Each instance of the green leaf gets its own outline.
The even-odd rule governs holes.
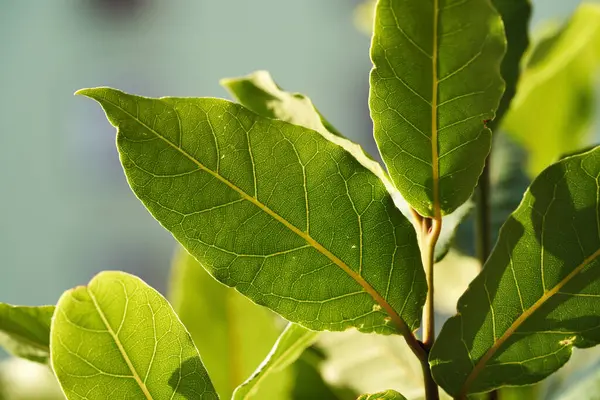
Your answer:
[[[388,391],[371,394],[364,394],[360,396],[357,400],[406,400],[406,398],[399,393],[395,391],[391,390],[386,390]]]
[[[190,333],[202,357],[203,362],[220,397],[224,399],[230,399],[235,389],[250,375],[269,352],[272,344],[276,341],[281,330],[277,325],[276,316],[267,309],[254,304],[234,290],[218,282],[191,256],[184,249],[180,248],[173,262],[169,296],[174,309]],[[257,398],[271,398],[282,399],[289,398],[291,383],[290,371],[283,371],[262,382]]]
[[[59,300],[51,329],[51,354],[52,366],[64,392],[69,399],[143,398],[148,399],[218,399],[190,336],[170,305],[161,295],[138,278],[125,273],[112,271],[99,273],[92,279],[87,287],[78,287],[65,292]]]
[[[535,176],[551,163],[557,161],[562,154],[576,150],[589,142],[589,130],[593,113],[593,102],[594,78],[600,64],[600,5],[586,4],[580,6],[567,24],[559,30],[540,42],[534,49],[519,84],[517,94],[502,127],[529,151],[529,174]]]
[[[349,140],[327,122],[315,107],[310,99],[302,94],[286,92],[279,87],[267,71],[258,71],[244,77],[223,79],[221,82],[242,105],[263,116],[282,120],[297,125],[313,129],[322,134],[328,140],[339,145],[354,156],[358,162],[375,174],[383,183],[392,197],[397,208],[412,222],[413,217],[409,205],[392,183],[388,175],[378,163],[357,144]],[[441,234],[436,245],[435,254],[436,261],[440,260],[446,255],[458,226],[466,217],[473,207],[472,201],[468,201],[451,214],[444,217]]]
[[[114,89],[98,88],[77,92],[99,101],[111,122],[118,128],[117,143],[127,178],[133,190],[154,216],[217,279],[293,322],[314,330],[344,330],[353,326],[365,332],[400,333],[409,336],[419,324],[426,291],[426,284],[413,228],[395,205],[381,181],[345,150],[309,129],[260,116],[239,105],[221,99],[199,98],[170,98],[152,99],[129,95]]]
[[[0,303],[0,345],[14,355],[23,358],[42,363],[47,363],[49,356],[49,347],[51,319],[54,311],[55,306],[41,306],[37,307],[21,306],[16,306],[3,303]]]
[[[459,0],[448,2],[437,0],[417,5],[413,0],[379,0],[376,10],[375,27],[371,50],[374,67],[371,73],[370,109],[374,124],[374,135],[394,183],[411,206],[423,216],[438,217],[449,214],[470,198],[482,169],[491,144],[491,132],[485,125],[487,120],[493,119],[504,89],[504,84],[499,72],[506,42],[500,17],[487,0]]]
[[[341,133],[334,128],[319,112],[309,98],[299,93],[290,93],[282,90],[273,79],[268,71],[260,70],[243,77],[222,79],[220,83],[244,106],[262,116],[281,120],[311,129],[323,134],[327,137],[329,133],[342,137]]]
[[[255,397],[255,392],[262,387],[262,383],[265,378],[269,377],[271,373],[280,371],[287,367],[299,358],[305,349],[311,345],[317,338],[318,332],[308,330],[296,324],[290,323],[281,335],[275,344],[272,350],[264,361],[250,377],[240,386],[234,391],[233,400],[242,400]],[[262,397],[256,396],[257,399]]]
[[[494,131],[509,108],[510,104],[516,93],[517,84],[521,70],[521,59],[529,45],[528,29],[532,10],[530,0],[492,0],[493,5],[500,14],[504,25],[507,43],[507,49],[501,65],[501,75],[505,82],[506,87],[496,113],[496,117],[488,126]]]
[[[597,311],[600,307],[600,196],[600,146],[592,151],[565,159],[545,170],[530,186],[521,204],[503,226],[497,243],[481,274],[473,281],[458,303],[458,315],[451,318],[444,326],[430,354],[430,361],[434,378],[451,395],[480,392],[506,385],[522,385],[534,383],[548,376],[568,361],[573,347],[591,347],[600,342],[599,317]]]

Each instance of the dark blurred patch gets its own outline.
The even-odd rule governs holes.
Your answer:
[[[89,9],[96,15],[100,15],[109,18],[131,18],[137,15],[141,11],[148,6],[151,0],[87,0],[90,6]]]

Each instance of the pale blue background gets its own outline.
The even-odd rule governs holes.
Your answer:
[[[109,85],[144,95],[227,96],[217,83],[220,78],[245,74],[257,69],[269,69],[283,87],[309,94],[328,119],[344,133],[374,151],[367,105],[369,60],[368,55],[369,38],[353,26],[353,9],[358,0],[134,0],[0,0],[0,269],[0,301],[18,304],[54,303],[65,289],[87,282],[94,273],[107,268],[131,271],[163,291],[174,242],[166,232],[153,220],[130,191],[121,172],[114,144],[115,134],[99,107],[89,100],[73,96],[74,91],[83,87]],[[537,0],[533,26],[548,18],[566,16],[579,2],[571,0]],[[133,3],[132,9],[116,4]]]

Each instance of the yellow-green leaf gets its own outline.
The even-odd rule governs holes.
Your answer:
[[[156,400],[191,399],[214,400],[218,399],[198,353],[189,334],[167,301],[161,295],[138,278],[122,272],[102,272],[94,277],[88,285],[75,288],[64,293],[59,300],[52,323],[50,344],[52,366],[63,390],[68,399],[80,399],[99,400],[123,398]]]
[[[360,396],[357,400],[406,400],[406,398],[399,393],[395,391],[391,390],[386,390],[388,391],[371,394],[364,394]]]

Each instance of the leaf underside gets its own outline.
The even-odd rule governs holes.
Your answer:
[[[92,279],[87,287],[78,287],[64,293],[58,303],[51,330],[51,356],[53,369],[68,399],[81,399],[100,400],[116,398],[147,399],[188,399],[217,400],[218,398],[190,336],[167,301],[157,292],[138,278],[122,272],[102,272]]]
[[[504,84],[500,74],[500,65],[505,49],[505,40],[501,19],[488,0],[434,0],[430,2],[416,2],[412,0],[380,0],[377,5],[371,56],[374,66],[371,75],[370,109],[374,124],[374,136],[393,181],[405,199],[423,216],[438,217],[449,214],[469,199],[483,168],[485,159],[490,149],[491,132],[485,125],[487,120],[492,120],[504,89]]]
[[[600,294],[600,147],[583,154],[567,158],[545,170],[530,186],[521,204],[502,227],[498,241],[482,272],[472,283],[458,303],[458,314],[445,324],[430,354],[430,361],[434,378],[448,393],[455,395],[485,391],[506,385],[524,385],[534,383],[548,376],[568,361],[573,347],[590,347],[600,343],[600,318],[598,314]]]
[[[395,187],[388,176],[379,163],[363,150],[361,146],[347,139],[328,122],[323,117],[315,107],[310,99],[302,94],[286,92],[278,86],[267,71],[257,71],[244,77],[223,79],[221,82],[242,105],[264,117],[279,119],[297,125],[312,129],[320,133],[327,139],[341,146],[355,157],[357,161],[372,172],[381,180],[392,197],[396,206],[410,221],[413,217],[409,205]],[[466,218],[473,206],[472,202],[468,201],[452,213],[443,217],[442,231],[436,244],[435,255],[436,262],[441,260],[448,252],[458,225]]]
[[[393,200],[379,179],[342,148],[309,129],[262,117],[241,106],[224,100],[205,98],[143,98],[107,88],[97,88],[78,92],[99,101],[111,123],[118,128],[117,145],[130,186],[156,219],[217,279],[290,320],[315,330],[344,330],[352,326],[366,332],[407,334],[419,325],[426,287],[414,230],[402,213],[395,208]]]
[[[0,345],[13,355],[33,361],[43,363],[47,363],[49,356],[50,325],[55,306],[41,306],[37,307],[21,306],[16,306],[3,303],[0,303]]]

